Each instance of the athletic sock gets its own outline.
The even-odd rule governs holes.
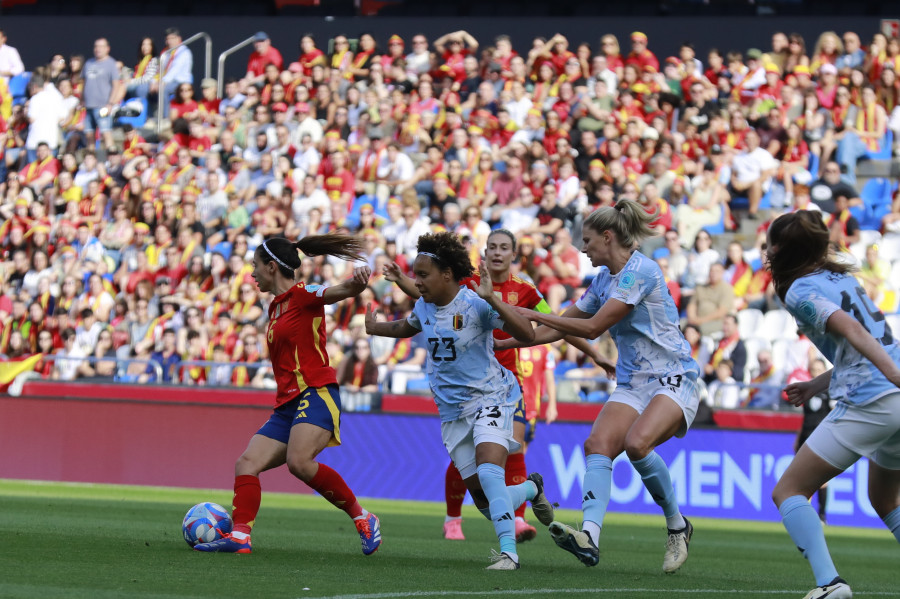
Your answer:
[[[490,514],[500,545],[500,551],[513,555],[517,555],[515,536],[515,522],[512,507],[505,483],[504,469],[497,465],[487,463],[477,466],[477,473],[484,493],[489,503]]]
[[[666,520],[667,528],[671,530],[679,530],[687,526],[680,512],[668,469],[664,461],[655,451],[651,451],[647,456],[640,460],[630,462],[640,475],[645,486],[654,500],[663,510]]]
[[[508,455],[505,470],[505,482],[507,487],[513,487],[524,483],[527,479],[527,470],[525,460],[525,454],[521,453]],[[525,510],[526,506],[524,502],[517,503],[514,499],[512,503],[516,516],[524,518]]]
[[[319,463],[317,473],[307,484],[331,503],[348,514],[352,518],[357,518],[364,513],[353,492],[342,478],[336,471],[324,464]]]
[[[888,528],[900,543],[900,506],[888,514],[883,520]]]
[[[808,561],[812,569],[817,585],[822,586],[829,584],[838,574],[828,550],[821,522],[816,512],[805,497],[799,496],[792,496],[785,500],[779,508],[785,528],[795,544]]]
[[[583,501],[582,506],[584,523],[583,528],[588,531],[587,524],[592,522],[596,527],[595,533],[599,538],[599,533],[609,503],[611,490],[612,461],[609,457],[598,454],[593,454],[586,457],[586,468],[583,480]],[[596,544],[599,540],[592,535],[592,539]],[[590,530],[595,530],[592,526]]]
[[[461,517],[461,509],[466,495],[467,489],[463,480],[458,470],[451,460],[447,468],[445,475],[445,491],[446,513],[448,517],[455,518]]]
[[[261,489],[259,477],[251,475],[240,475],[235,477],[232,519],[234,524],[233,531],[239,533],[249,534],[253,526],[261,504]]]
[[[507,490],[509,494],[511,505],[521,507],[524,514],[525,502],[533,499],[537,494],[537,489],[536,484],[529,480],[525,480],[523,483],[512,486],[507,486]],[[517,518],[522,518],[524,521],[524,517],[519,515],[519,511],[517,508],[515,512]]]

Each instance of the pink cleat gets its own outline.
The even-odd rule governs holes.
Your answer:
[[[516,518],[515,525],[515,532],[516,542],[520,543],[534,539],[536,536],[536,529],[525,521],[524,519]]]
[[[466,540],[461,527],[462,518],[455,518],[445,521],[443,526],[444,534],[444,538],[450,540]]]

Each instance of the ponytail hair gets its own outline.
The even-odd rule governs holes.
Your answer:
[[[769,228],[769,246],[767,252],[769,268],[772,274],[775,292],[783,302],[787,292],[795,280],[809,273],[822,270],[843,274],[851,272],[854,268],[850,265],[836,261],[831,249],[829,232],[818,211],[801,210],[779,216]]]
[[[256,249],[256,258],[265,263],[275,262],[283,276],[293,280],[295,276],[295,271],[300,267],[301,259],[298,252],[302,252],[306,256],[316,256],[325,255],[338,257],[347,260],[362,261],[363,242],[359,238],[341,234],[329,233],[330,234],[308,236],[294,242],[282,237],[277,237],[266,240]]]
[[[609,230],[614,232],[622,246],[631,249],[636,247],[645,239],[658,234],[648,225],[658,218],[659,208],[655,208],[654,212],[649,213],[636,201],[622,198],[618,200],[614,206],[607,206],[599,208],[593,212],[585,219],[584,227],[589,228],[598,233]]]

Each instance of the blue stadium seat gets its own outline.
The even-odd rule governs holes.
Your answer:
[[[23,104],[27,98],[28,83],[30,82],[32,76],[31,72],[27,71],[10,78],[8,84],[10,93],[13,98],[13,104],[18,105]]]
[[[731,199],[729,205],[733,212],[737,210],[747,210],[749,207],[749,199],[745,196],[739,196]],[[761,210],[766,210],[771,208],[772,187],[770,186],[769,190],[761,197],[759,208]]]
[[[890,160],[892,156],[893,134],[891,130],[888,128],[880,143],[880,150],[876,152],[868,152],[865,157],[874,160]]]
[[[858,220],[862,229],[871,230],[880,230],[882,217],[890,211],[893,193],[897,187],[889,179],[883,178],[875,178],[867,181],[859,195],[863,202],[863,206],[850,207],[851,212]]]
[[[811,152],[810,151],[809,156],[808,170],[811,174],[814,182],[818,178],[818,172],[820,161],[819,156]]]
[[[725,233],[725,211],[724,206],[721,212],[721,217],[718,223],[711,225],[705,226],[701,228],[706,231],[711,235],[719,235]]]
[[[145,125],[148,118],[149,110],[147,98],[132,98],[119,105],[124,106],[126,102],[132,104],[140,102],[142,106],[141,113],[136,116],[117,116],[115,120],[115,125],[119,127],[128,123],[136,129],[143,127]]]

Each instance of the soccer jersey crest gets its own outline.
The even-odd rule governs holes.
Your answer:
[[[518,293],[516,292],[511,292],[507,294],[507,303],[511,305],[517,305],[518,303]]]
[[[459,331],[463,329],[464,324],[463,315],[458,313],[453,316],[453,330]]]

